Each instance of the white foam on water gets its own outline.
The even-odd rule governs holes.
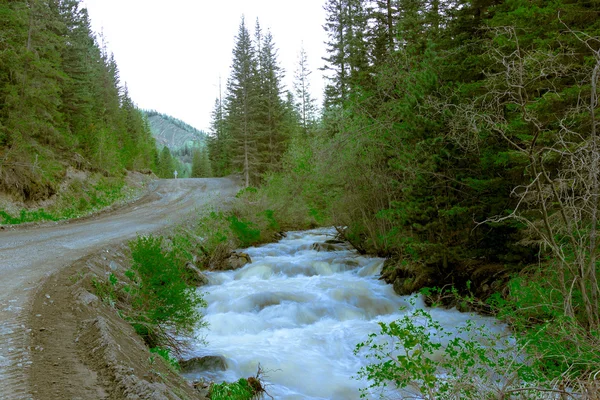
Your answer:
[[[391,322],[400,318],[409,310],[425,307],[422,299],[417,299],[415,305],[411,304],[407,296],[396,296],[391,286],[378,279],[384,259],[361,256],[345,247],[337,245],[338,251],[317,251],[312,249],[313,243],[322,243],[335,236],[334,229],[319,229],[305,232],[291,232],[280,242],[243,250],[252,257],[252,263],[237,271],[208,273],[212,285],[201,289],[208,292],[205,297],[209,305],[205,312],[205,319],[210,325],[208,330],[200,332],[209,343],[206,347],[198,343],[188,356],[197,356],[209,354],[225,356],[229,370],[222,372],[191,373],[188,377],[196,379],[203,377],[217,381],[231,381],[255,375],[259,363],[266,372],[267,391],[276,399],[359,399],[359,388],[369,385],[353,378],[366,362],[363,356],[355,356],[353,351],[357,343],[365,341],[370,333],[379,331],[378,322]],[[453,310],[429,309],[431,316],[447,330],[452,331],[473,319],[493,329],[493,320]]]

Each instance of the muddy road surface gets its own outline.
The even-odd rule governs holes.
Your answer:
[[[235,181],[225,178],[193,179],[161,180],[152,183],[149,192],[137,201],[122,208],[87,219],[63,223],[21,228],[4,227],[0,232],[0,399],[31,399],[26,386],[28,369],[31,364],[28,346],[29,329],[26,322],[32,294],[39,285],[51,274],[87,255],[132,238],[139,234],[154,232],[190,217],[195,212],[210,204],[221,205],[239,190]]]

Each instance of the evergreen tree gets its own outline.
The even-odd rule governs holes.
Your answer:
[[[169,179],[174,177],[174,173],[177,169],[176,163],[168,147],[164,146],[160,153],[158,161],[157,170],[157,175],[161,178],[165,179]]]
[[[368,56],[366,39],[364,35],[367,30],[368,20],[363,0],[329,0],[325,6],[327,17],[324,28],[329,38],[327,45],[328,57],[324,58],[326,64],[323,69],[332,73],[328,77],[329,83],[326,88],[325,95],[325,106],[341,105],[350,98],[351,88],[358,89],[359,85],[368,75]]]
[[[280,169],[280,160],[286,148],[287,140],[283,126],[283,120],[284,106],[282,98],[283,92],[281,81],[283,77],[283,73],[277,61],[277,54],[271,33],[267,32],[264,38],[258,54],[259,66],[258,74],[259,82],[259,92],[256,129],[258,133],[260,157],[260,169],[261,173]]]
[[[317,107],[310,91],[310,82],[309,77],[312,72],[310,71],[307,58],[307,54],[302,46],[299,55],[297,68],[294,77],[294,92],[296,98],[295,107],[300,119],[301,128],[304,135],[308,135],[311,131],[316,120]]]
[[[210,162],[213,167],[213,173],[217,176],[225,176],[231,172],[231,155],[229,149],[229,141],[225,121],[224,107],[221,98],[217,98],[211,116],[211,124],[210,133],[207,139],[208,150],[210,157]]]
[[[241,171],[246,187],[257,181],[260,172],[259,139],[257,131],[258,104],[259,100],[258,63],[254,47],[249,33],[242,18],[233,52],[233,60],[227,90],[227,113],[225,122],[230,142],[232,168]]]
[[[191,178],[204,178],[212,176],[211,166],[207,150],[203,148],[201,149],[196,148],[193,153],[191,173]]]
[[[9,192],[24,200],[44,199],[53,194],[64,175],[64,170],[68,165],[102,171],[107,174],[122,174],[123,168],[147,168],[153,166],[154,142],[144,121],[126,93],[121,90],[116,63],[97,43],[91,29],[87,12],[77,0],[16,0],[0,4],[0,127],[0,158],[4,161],[0,170],[0,190]]]

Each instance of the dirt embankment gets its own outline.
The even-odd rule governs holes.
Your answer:
[[[141,339],[134,331],[130,324],[120,317],[117,310],[93,295],[93,279],[106,279],[109,274],[128,267],[128,247],[120,245],[111,247],[81,259],[48,279],[36,292],[27,325],[31,328],[31,367],[29,377],[29,384],[32,396],[37,399],[204,399],[201,395],[163,362],[161,358],[150,353]]]

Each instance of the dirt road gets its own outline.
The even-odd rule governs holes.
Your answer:
[[[27,308],[31,300],[31,294],[46,277],[86,255],[134,237],[138,234],[153,232],[175,223],[208,204],[222,204],[224,200],[235,195],[238,187],[232,179],[185,179],[156,181],[150,192],[138,201],[118,210],[85,220],[20,229],[0,229],[0,399],[27,399],[31,397],[26,388],[27,371],[31,363],[28,346],[29,329],[26,323]]]

